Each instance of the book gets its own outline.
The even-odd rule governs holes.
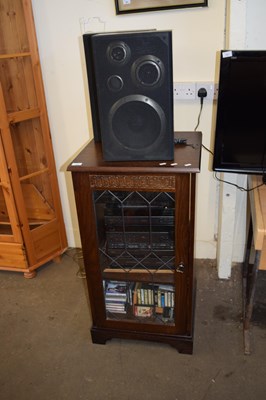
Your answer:
[[[153,314],[153,307],[145,306],[135,306],[134,309],[134,315],[137,317],[151,317]]]

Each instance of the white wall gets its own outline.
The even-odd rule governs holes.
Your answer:
[[[245,45],[246,49],[261,49],[266,50],[266,26],[265,22],[266,12],[266,4],[265,0],[247,0],[246,24]]]
[[[57,168],[65,222],[70,246],[80,246],[79,233],[70,174],[65,172],[68,164],[73,156],[92,136],[91,122],[89,114],[88,98],[81,37],[84,30],[106,30],[143,29],[152,28],[173,30],[174,81],[214,81],[216,74],[216,52],[224,47],[225,0],[209,0],[209,8],[195,8],[115,16],[114,0],[56,0],[50,1],[32,0],[48,110]],[[211,172],[209,154],[203,150],[201,172],[198,177],[196,221],[196,258],[216,258],[216,243],[213,237],[216,233],[217,185]],[[194,130],[199,112],[199,101],[193,102],[175,102],[175,130]],[[206,102],[203,109],[199,130],[203,131],[203,142],[207,147],[211,147],[211,132],[213,128],[213,104]],[[105,26],[97,23],[96,16],[105,22]]]

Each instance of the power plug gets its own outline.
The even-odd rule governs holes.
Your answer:
[[[200,88],[198,91],[197,95],[199,96],[197,97],[203,98],[207,97],[207,90],[204,88]]]

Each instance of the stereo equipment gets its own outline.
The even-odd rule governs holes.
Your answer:
[[[143,250],[141,249],[160,250],[164,249],[169,250],[174,250],[173,232],[171,231],[167,232],[163,231],[157,232],[151,232],[151,233],[143,231],[135,232],[121,232],[116,231],[112,232],[106,232],[107,238],[107,243],[108,249],[125,249],[130,250],[134,249]]]
[[[138,226],[150,226],[152,227],[158,225],[173,226],[174,222],[174,209],[169,207],[152,206],[150,207],[151,215],[149,215],[148,210],[146,206],[140,206],[136,207],[132,206],[128,207],[123,207],[123,211],[119,206],[110,205],[108,204],[105,210],[104,221],[105,221],[106,229],[113,229],[113,227],[119,227],[126,226],[130,227],[135,225]]]
[[[172,250],[174,247],[174,209],[166,205],[162,206],[155,206],[151,205],[149,208],[145,205],[131,206],[120,206],[107,203],[104,210],[104,220],[106,236],[106,244],[109,255],[111,250],[120,249],[130,250],[138,249],[139,251],[148,249],[157,251],[160,250]]]
[[[127,32],[88,34],[83,35],[89,87],[94,135],[94,140],[102,142],[103,158],[107,161],[154,160],[172,160],[174,151],[173,124],[173,88],[172,65],[172,36],[171,31],[137,31],[133,32]]]

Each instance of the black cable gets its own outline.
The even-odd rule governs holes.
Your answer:
[[[220,182],[221,182],[234,186],[241,191],[249,192],[254,190],[266,184],[266,175],[264,172],[264,167],[263,169],[263,176],[262,183],[253,188],[249,189],[247,189],[231,182],[223,180],[219,178],[218,179],[217,172],[214,173],[214,178]],[[203,103],[204,99],[207,95],[207,93],[206,89],[202,88],[201,87],[198,91],[198,96],[200,99],[200,109],[198,117],[197,124],[194,130],[195,132],[200,124],[200,120],[203,107]],[[202,148],[203,148],[207,151],[214,157],[214,153],[204,145],[202,143]],[[262,162],[264,165],[264,161],[266,154],[266,152],[264,148],[263,160]]]
[[[198,127],[200,122],[200,120],[203,107],[203,101],[206,96],[207,96],[207,92],[205,88],[200,88],[198,91],[198,96],[200,99],[200,112],[199,112],[197,124],[195,128],[194,129],[195,132]]]
[[[201,98],[200,112],[199,113],[196,128],[195,126],[194,131],[196,131],[200,123],[200,120],[203,107],[203,98]]]
[[[196,131],[199,125],[202,111],[203,107],[204,99],[207,95],[207,91],[203,88],[200,88],[198,92],[198,96],[200,99],[200,112],[199,112],[197,124],[195,128],[194,127],[194,131]],[[202,147],[212,155],[214,155],[214,153],[204,145],[202,143]]]
[[[86,278],[86,274],[84,266],[83,256],[82,249],[80,248],[73,248],[69,247],[65,253],[68,256],[79,266],[79,269],[76,274],[77,277],[84,279]]]
[[[217,173],[216,171],[214,174],[215,179],[219,181],[220,182],[228,184],[234,186],[241,191],[248,192],[250,192],[264,185],[264,183],[262,183],[252,188],[248,189],[247,189],[236,184],[222,179],[218,178]]]
[[[214,156],[214,153],[203,144],[202,143],[202,147],[207,151],[213,156]]]

